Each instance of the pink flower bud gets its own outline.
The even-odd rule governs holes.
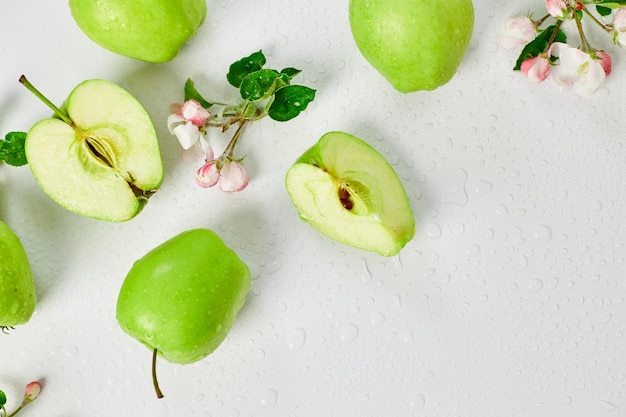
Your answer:
[[[220,179],[220,171],[219,171],[215,160],[208,162],[198,169],[196,176],[196,182],[200,187],[207,188],[214,187]]]
[[[207,120],[210,116],[210,113],[200,105],[200,103],[195,100],[191,99],[185,102],[182,106],[181,111],[182,117],[186,120],[190,122],[194,125],[200,127],[204,126]]]
[[[522,62],[520,69],[528,78],[532,82],[538,83],[544,81],[548,76],[550,68],[549,60],[546,57],[540,56],[537,57],[529,58]]]
[[[245,189],[249,182],[249,178],[244,168],[238,162],[232,161],[227,161],[222,167],[220,172],[221,176],[220,183],[220,190],[227,192],[235,192]]]
[[[42,387],[40,383],[36,381],[34,381],[27,384],[23,401],[26,403],[29,403],[33,401],[37,398],[41,391]]]
[[[567,4],[565,0],[546,0],[546,9],[550,15],[556,18],[565,18],[568,14]]]

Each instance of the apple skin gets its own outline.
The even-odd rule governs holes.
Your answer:
[[[375,252],[384,256],[394,256],[414,237],[415,221],[408,197],[402,183],[394,170],[381,154],[368,144],[355,136],[344,132],[336,131],[326,133],[311,147],[303,153],[286,173],[285,182],[288,193],[302,220],[310,224],[320,232],[337,241],[357,248]],[[340,199],[340,190],[344,190],[350,194],[350,208],[346,208],[347,202]]]
[[[124,331],[152,350],[157,349],[159,355],[171,363],[187,364],[200,360],[214,351],[226,337],[232,326],[237,314],[244,302],[250,286],[250,270],[232,249],[228,248],[217,234],[207,229],[194,229],[182,233],[161,244],[136,261],[128,273],[121,287],[117,303],[117,320]]]
[[[0,221],[0,327],[12,327],[29,321],[35,309],[37,301],[36,289],[27,255],[19,239],[6,223]]]
[[[106,49],[124,56],[155,63],[170,61],[177,55],[181,46],[194,35],[205,19],[207,11],[206,0],[69,0],[69,6],[73,17],[81,30],[93,41]]]
[[[349,0],[349,21],[354,40],[358,48],[367,61],[389,81],[396,90],[406,93],[422,90],[433,90],[445,84],[452,78],[461,62],[472,35],[474,24],[474,8],[471,0]]]

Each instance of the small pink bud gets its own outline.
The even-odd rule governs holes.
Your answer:
[[[40,383],[36,381],[34,381],[27,384],[23,401],[26,403],[29,403],[33,401],[37,398],[41,391],[42,387]]]
[[[234,161],[227,161],[222,167],[220,172],[221,176],[220,183],[220,189],[225,192],[234,192],[243,190],[247,187],[249,180],[248,175],[242,165]]]
[[[505,24],[500,37],[500,43],[503,48],[510,49],[529,43],[536,38],[537,32],[535,25],[532,20],[525,16],[521,16],[508,20]]]
[[[546,9],[550,15],[556,18],[562,18],[566,17],[568,13],[567,6],[565,0],[546,0]]]
[[[539,56],[537,57],[529,58],[522,62],[520,68],[522,72],[527,76],[530,81],[536,83],[544,81],[548,77],[550,66],[548,59],[545,57]]]
[[[205,188],[209,188],[215,186],[220,179],[220,171],[219,171],[215,160],[208,162],[198,169],[196,176],[196,183],[201,187]]]

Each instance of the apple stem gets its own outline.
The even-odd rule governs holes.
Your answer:
[[[24,75],[20,75],[19,82],[22,84],[32,93],[51,109],[52,109],[55,115],[63,121],[72,127],[75,127],[74,122],[70,119],[68,115],[62,111],[55,105],[49,100],[38,90],[30,83]]]
[[[157,351],[156,347],[153,351],[152,362],[152,377],[154,388],[158,399],[165,397],[164,396],[161,390],[160,390],[157,378],[156,369]]]

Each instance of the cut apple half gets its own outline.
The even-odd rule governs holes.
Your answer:
[[[127,221],[141,211],[150,196],[156,192],[163,180],[163,166],[156,132],[152,121],[145,109],[131,94],[117,85],[104,80],[95,79],[82,82],[73,90],[60,110],[63,118],[57,116],[42,120],[34,125],[28,132],[25,147],[26,156],[33,175],[42,188],[53,200],[70,211],[93,218],[115,222]]]
[[[413,213],[404,187],[394,170],[384,157],[368,144],[355,136],[342,132],[329,132],[322,136],[318,142],[304,153],[288,171],[286,175],[286,186],[288,193],[302,220],[309,223],[320,232],[337,241],[351,246],[389,256],[397,254],[414,236],[415,222]]]

